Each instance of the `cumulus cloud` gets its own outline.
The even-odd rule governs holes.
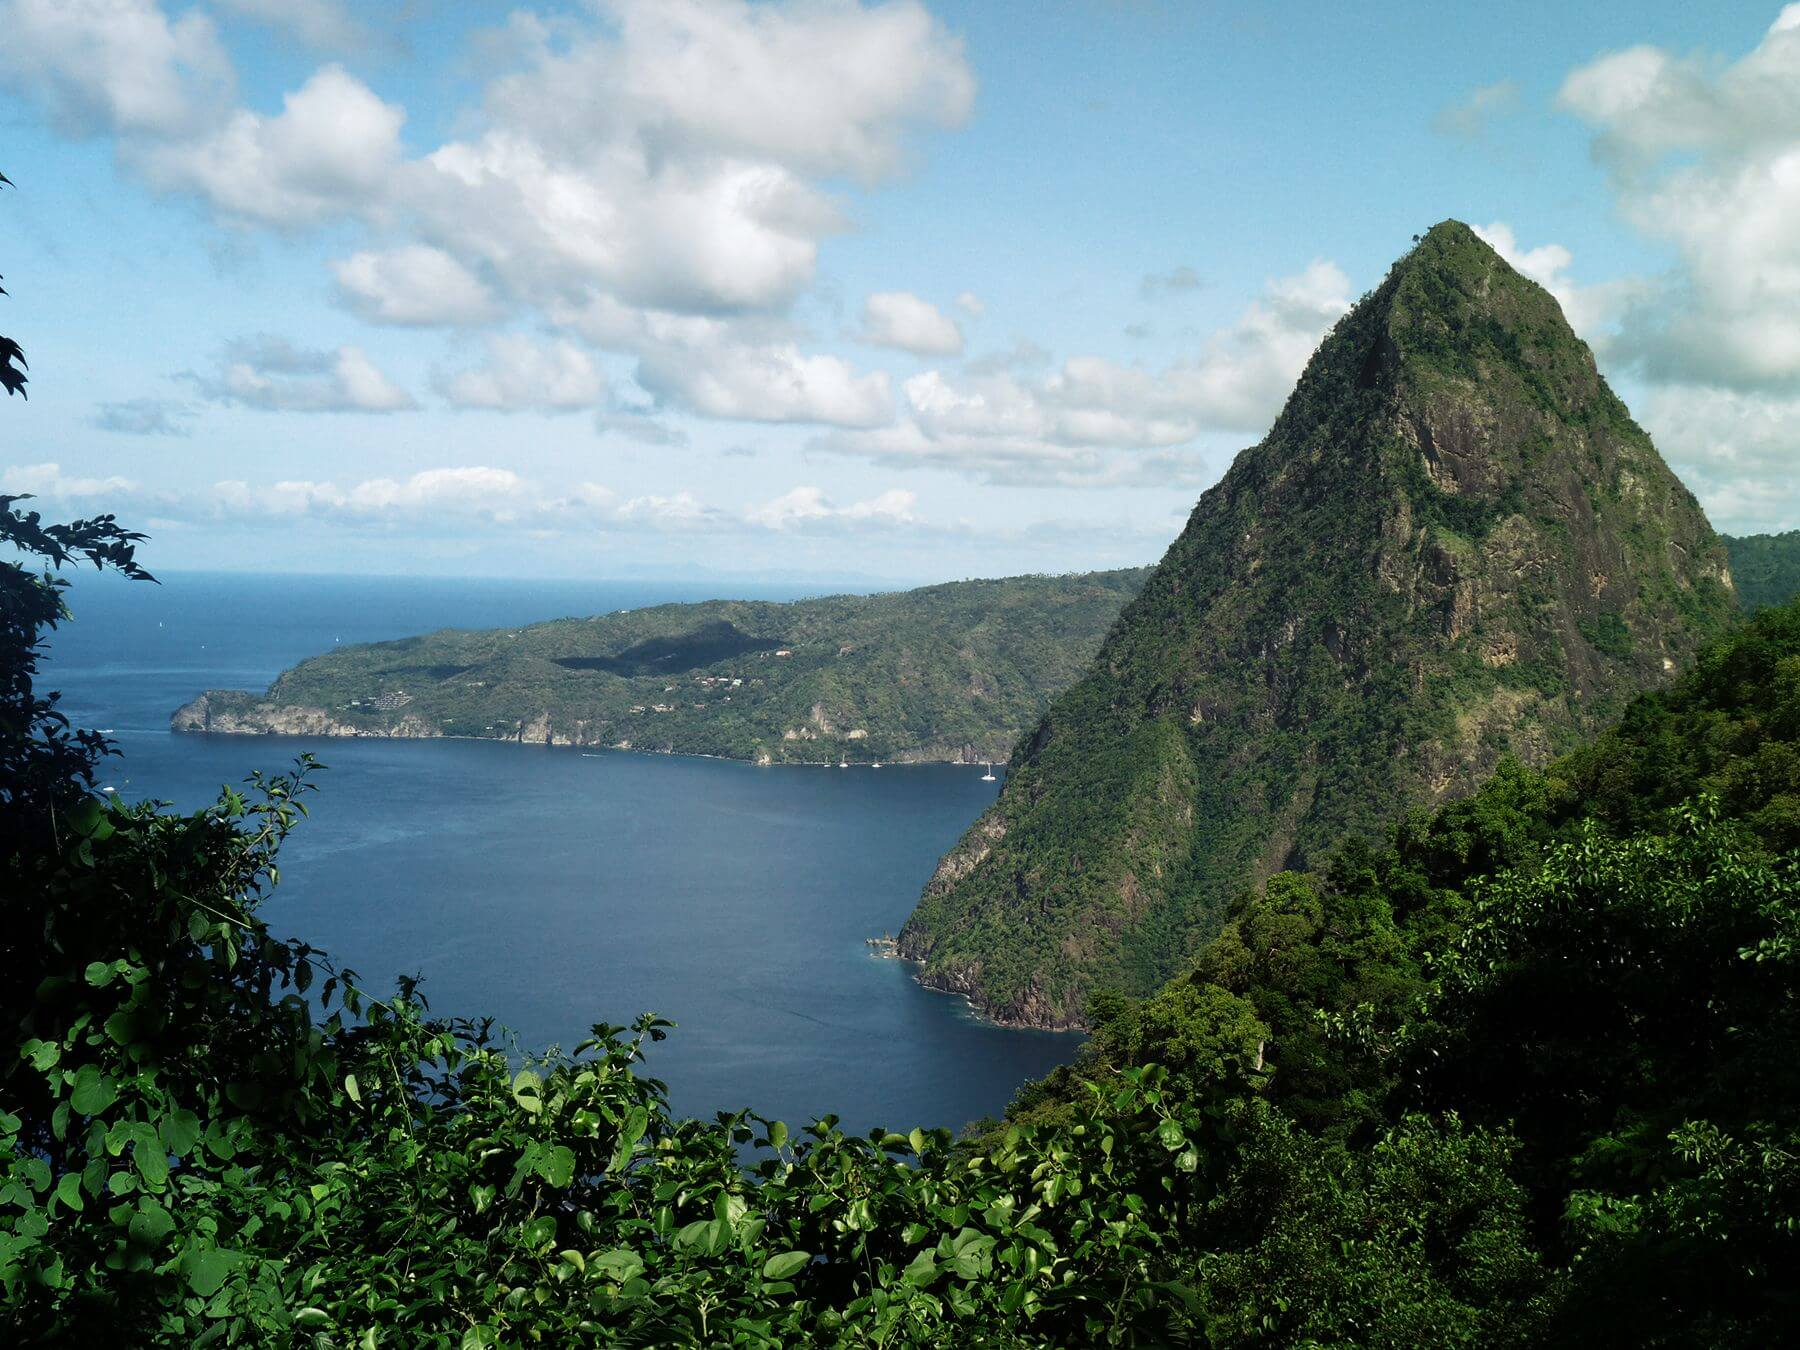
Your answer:
[[[874,426],[891,414],[885,378],[806,351],[768,328],[815,279],[820,242],[848,225],[837,183],[874,184],[902,169],[916,131],[958,126],[969,115],[976,86],[959,42],[919,1],[594,0],[590,12],[545,19],[515,13],[489,48],[491,76],[476,108],[450,120],[457,134],[431,148],[404,144],[405,111],[338,65],[318,69],[272,113],[235,105],[231,68],[212,23],[197,9],[175,21],[153,0],[0,0],[16,34],[0,54],[0,79],[41,103],[67,127],[116,135],[119,157],[156,190],[195,195],[229,222],[293,231],[329,225],[367,231],[384,246],[357,248],[333,266],[341,301],[376,323],[470,326],[525,312],[551,321],[610,313],[617,347],[641,356],[662,397],[703,415]],[[229,13],[274,22],[320,46],[345,46],[356,37],[352,8],[336,0],[221,0]],[[674,319],[753,320],[756,333],[670,340]],[[715,357],[717,370],[677,369]]]
[[[916,493],[893,488],[873,498],[840,506],[833,504],[817,486],[802,486],[748,511],[745,517],[748,521],[774,530],[809,529],[853,523],[907,524],[914,521],[912,512],[916,502]]]
[[[984,315],[986,306],[974,293],[965,290],[957,295],[955,302],[956,306],[972,318],[979,318]]]
[[[258,335],[229,343],[216,371],[190,377],[202,395],[212,401],[267,411],[388,413],[416,408],[416,402],[374,365],[360,348],[346,345],[329,351],[301,348],[278,336]]]
[[[794,341],[745,341],[729,326],[715,321],[694,320],[654,325],[640,358],[636,379],[653,396],[707,416],[765,422],[813,422],[845,427],[874,427],[893,420],[893,403],[890,379],[885,372],[864,373],[835,356],[804,353]]]
[[[1595,130],[1595,148],[1626,217],[1641,231],[1674,244],[1683,264],[1652,303],[1636,306],[1622,324],[1621,347],[1652,379],[1697,381],[1741,389],[1800,392],[1800,234],[1792,223],[1800,217],[1800,5],[1788,5],[1752,52],[1729,64],[1644,46],[1608,54],[1572,72],[1563,83],[1558,102]]]
[[[161,190],[198,192],[226,215],[284,228],[314,224],[349,212],[366,211],[391,185],[400,163],[401,108],[387,103],[339,66],[326,66],[284,98],[283,112],[271,117],[240,108],[210,135],[138,145],[130,152],[151,184]]]
[[[959,355],[963,349],[963,335],[958,324],[932,304],[908,291],[871,293],[865,300],[861,340],[867,344],[894,348],[920,355]]]
[[[234,83],[229,59],[209,17],[195,9],[171,21],[155,0],[0,0],[0,83],[43,104],[61,129],[72,135],[116,134],[127,136],[179,137],[200,131],[231,96]]]
[[[440,373],[435,382],[440,393],[454,406],[511,412],[526,410],[559,412],[594,406],[605,392],[606,382],[590,355],[567,339],[540,341],[523,334],[495,334],[485,338],[486,359],[482,364],[453,372]]]
[[[1463,98],[1440,109],[1432,121],[1433,130],[1440,134],[1467,140],[1475,140],[1484,137],[1492,124],[1516,111],[1520,102],[1520,89],[1515,81],[1508,79],[1475,88]]]
[[[915,126],[954,126],[969,112],[974,86],[958,42],[918,3],[750,5],[742,0],[614,0],[603,7],[609,23],[579,30],[515,20],[516,70],[493,81],[484,100],[484,129],[413,162],[394,186],[396,200],[424,239],[494,276],[510,297],[528,304],[579,304],[601,296],[637,308],[711,315],[780,310],[814,278],[819,242],[846,222],[820,180],[847,177],[874,183],[900,166],[906,133]]]
[[[1011,363],[974,363],[959,376],[932,369],[914,376],[901,386],[907,415],[899,424],[863,433],[830,435],[815,442],[819,450],[860,456],[888,464],[943,467],[994,480],[1077,484],[1124,480],[1154,465],[1160,474],[1186,479],[1193,470],[1193,456],[1168,453],[1150,459],[1142,451],[1171,451],[1208,432],[1260,433],[1269,425],[1324,332],[1349,306],[1349,281],[1334,264],[1318,259],[1298,274],[1273,280],[1231,327],[1213,336],[1194,356],[1154,371],[1094,356],[1072,357],[1048,377],[1027,380]],[[1129,468],[1117,462],[1117,452],[1133,452],[1139,461]]]
[[[101,477],[64,474],[59,463],[53,461],[30,465],[12,465],[0,471],[0,493],[39,497],[79,504],[102,498],[110,501],[122,495],[138,493],[139,485],[131,479],[116,475]]]
[[[1800,465],[1800,398],[1753,394],[1728,389],[1678,386],[1652,390],[1635,412],[1682,478],[1692,486],[1716,526],[1736,533],[1792,529],[1800,519],[1800,500],[1796,493],[1796,470]]]
[[[1793,223],[1800,218],[1800,4],[1788,4],[1752,50],[1733,61],[1706,54],[1682,56],[1648,44],[1608,53],[1570,72],[1560,89],[1558,104],[1592,128],[1594,153],[1625,218],[1643,234],[1673,246],[1679,263],[1666,275],[1630,283],[1608,353],[1652,385],[1640,416],[1681,471],[1690,477],[1710,514],[1729,528],[1791,527],[1800,516],[1800,237]]]
[[[503,310],[490,288],[458,260],[442,250],[427,245],[412,244],[385,251],[362,251],[332,264],[340,300],[368,322],[409,326],[475,326],[498,319]]]
[[[189,410],[185,405],[155,398],[140,398],[131,400],[101,403],[97,406],[92,422],[99,429],[126,435],[147,436],[184,436],[189,434],[188,418]]]

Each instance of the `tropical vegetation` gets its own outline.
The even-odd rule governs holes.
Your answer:
[[[1148,569],[956,582],[888,594],[832,596],[790,603],[730,601],[667,605],[498,630],[452,631],[334,649],[283,672],[266,693],[210,691],[174,714],[177,730],[345,735],[464,736],[789,762],[1004,759],[1014,741],[1055,695],[1077,680]]]

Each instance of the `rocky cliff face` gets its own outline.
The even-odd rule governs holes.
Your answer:
[[[178,732],[195,733],[349,737],[375,735],[405,738],[427,738],[441,736],[441,731],[414,717],[401,717],[377,733],[336,718],[323,709],[257,698],[242,691],[213,690],[205,692],[177,709],[171,717],[171,729]]]
[[[1328,843],[1470,789],[1506,754],[1538,765],[1608,719],[1636,692],[1658,685],[1728,621],[1734,605],[1724,549],[1696,504],[1607,385],[1549,294],[1514,271],[1464,225],[1435,227],[1322,344],[1266,440],[1239,455],[1121,618],[1090,670],[1019,744],[1003,795],[940,866],[899,940],[928,983],[961,991],[994,1017],[1036,1025],[1074,1025],[1093,988],[1148,992],[1215,928],[1231,895],[1280,869],[1307,865]]]

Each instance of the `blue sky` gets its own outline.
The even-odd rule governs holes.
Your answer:
[[[427,0],[376,7],[331,0],[0,0],[0,167],[19,187],[0,198],[3,325],[32,359],[31,397],[0,420],[0,490],[37,492],[52,510],[111,510],[151,531],[154,565],[318,571],[924,579],[1151,562],[1237,450],[1259,438],[1321,333],[1433,221],[1461,217],[1557,294],[1610,376],[1723,530],[1800,525],[1800,90],[1800,5],[1234,4],[596,0],[514,8]]]

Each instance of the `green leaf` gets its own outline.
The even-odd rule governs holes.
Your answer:
[[[191,1250],[182,1258],[181,1269],[190,1290],[200,1298],[210,1298],[221,1288],[233,1268],[244,1260],[242,1253],[220,1248],[196,1251]]]
[[[779,1120],[769,1123],[768,1132],[768,1138],[770,1146],[776,1149],[784,1147],[789,1136],[789,1131],[787,1125]]]
[[[111,963],[96,960],[88,964],[84,972],[84,977],[91,986],[104,987],[110,983],[114,977],[115,972]]]
[[[610,1169],[617,1172],[629,1163],[637,1143],[647,1131],[649,1118],[647,1109],[641,1105],[631,1108],[621,1128]]]
[[[591,1260],[590,1264],[595,1270],[614,1282],[622,1283],[635,1278],[645,1270],[643,1260],[633,1249],[617,1248],[600,1253]]]
[[[362,1100],[357,1076],[352,1073],[345,1076],[343,1085],[346,1093],[353,1102],[360,1104]]]
[[[200,1125],[197,1117],[192,1111],[182,1108],[165,1117],[159,1127],[160,1140],[167,1152],[178,1157],[185,1157],[192,1149],[200,1137]]]
[[[82,1173],[70,1172],[62,1175],[58,1180],[54,1193],[57,1200],[68,1209],[76,1211],[85,1209],[85,1201],[81,1189]]]
[[[152,1128],[144,1125],[133,1150],[133,1162],[139,1174],[150,1189],[160,1191],[167,1183],[169,1172],[169,1164],[160,1139]]]
[[[542,1109],[541,1091],[542,1087],[542,1079],[537,1073],[524,1069],[513,1078],[512,1095],[515,1102],[529,1114],[538,1114]]]
[[[86,797],[67,812],[66,819],[71,830],[85,840],[103,841],[115,833],[115,828],[106,817],[106,811],[102,802],[96,798]]]
[[[1181,1151],[1187,1144],[1186,1137],[1179,1124],[1173,1120],[1163,1120],[1158,1127],[1158,1136],[1164,1147],[1173,1152]]]
[[[168,1211],[154,1201],[145,1198],[139,1200],[139,1207],[129,1222],[127,1230],[130,1238],[135,1244],[155,1249],[174,1228],[174,1221]]]
[[[903,1279],[909,1284],[922,1289],[930,1286],[938,1277],[940,1270],[931,1251],[920,1251],[903,1272]]]
[[[117,1086],[113,1079],[105,1075],[95,1065],[84,1065],[77,1072],[75,1084],[70,1100],[74,1110],[84,1115],[93,1116],[105,1111],[117,1098]]]
[[[764,1264],[762,1271],[763,1277],[770,1280],[787,1280],[807,1266],[812,1260],[811,1254],[804,1251],[788,1251],[770,1257]]]
[[[552,1186],[560,1188],[568,1186],[573,1179],[576,1160],[573,1150],[564,1145],[558,1145],[546,1151],[537,1163],[539,1175]]]

